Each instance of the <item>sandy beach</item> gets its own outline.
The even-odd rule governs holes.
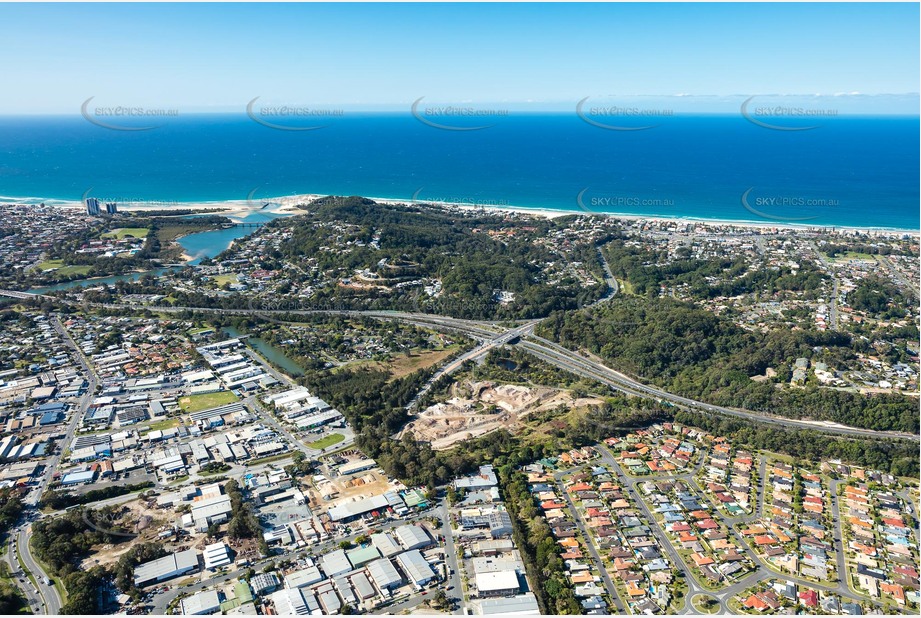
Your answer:
[[[823,230],[829,233],[852,234],[860,233],[880,237],[911,235],[921,238],[921,230],[908,230],[888,228],[835,226],[767,221],[753,221],[645,215],[622,213],[542,208],[510,205],[478,205],[474,204],[364,196],[380,203],[395,205],[415,205],[426,204],[472,212],[485,212],[498,211],[551,219],[571,215],[588,215],[610,217],[627,221],[660,224],[695,225],[707,228],[722,228],[753,229],[775,233],[798,230]],[[298,206],[308,206],[318,199],[332,196],[321,194],[308,193],[292,195],[232,200],[199,201],[160,203],[155,202],[119,203],[119,210],[127,212],[140,212],[169,209],[207,210],[237,222],[243,221],[249,216],[261,212],[278,216],[296,215],[304,211]],[[0,198],[3,201],[37,204],[40,200],[47,205],[69,208],[83,208],[83,204],[77,201],[31,198]]]

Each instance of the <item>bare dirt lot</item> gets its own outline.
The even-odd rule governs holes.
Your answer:
[[[133,538],[126,536],[124,542],[94,547],[93,553],[81,565],[85,570],[97,564],[102,565],[113,564],[117,562],[120,556],[139,544],[147,542],[164,543],[157,539],[157,534],[164,524],[171,523],[171,513],[149,508],[146,500],[138,499],[119,505],[118,516],[109,520],[97,515],[90,516],[90,520],[97,526],[104,529],[108,526],[114,529],[127,531],[129,535],[138,534]]]
[[[167,527],[175,525],[178,515],[171,509],[159,509],[154,506],[154,502],[138,499],[119,505],[116,517],[107,519],[97,514],[91,515],[90,520],[97,526],[104,529],[109,525],[112,529],[123,530],[128,534],[123,542],[96,546],[91,555],[84,560],[81,565],[85,570],[97,565],[115,565],[121,556],[137,545],[144,543],[152,543],[164,546],[167,550],[176,551],[192,547],[203,549],[206,544],[214,541],[205,533],[199,533],[189,530],[178,540],[172,537],[159,538],[158,534]],[[224,539],[242,558],[257,552],[257,542],[253,540],[234,541],[225,537]],[[226,524],[221,528],[226,531]]]
[[[449,398],[422,411],[416,418],[406,425],[401,433],[412,432],[416,439],[431,442],[432,449],[441,450],[448,449],[457,442],[484,435],[503,427],[513,432],[520,427],[520,422],[531,413],[560,407],[573,408],[603,403],[599,398],[575,398],[569,391],[541,386],[525,386],[487,382],[475,382],[467,380],[452,385]]]
[[[322,511],[344,502],[350,502],[362,497],[381,494],[396,487],[386,476],[375,469],[371,469],[349,477],[335,476],[324,476],[325,482],[312,482],[306,486],[305,490],[312,504]],[[323,494],[332,495],[329,499],[324,499]]]

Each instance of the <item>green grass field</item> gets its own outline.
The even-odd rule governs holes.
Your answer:
[[[831,259],[837,262],[845,262],[851,260],[875,261],[876,258],[873,255],[869,254],[851,251],[847,251],[839,254]]]
[[[343,435],[337,433],[333,433],[309,444],[310,447],[319,450],[324,449],[339,443],[345,439]]]
[[[214,284],[220,287],[226,283],[234,284],[238,282],[238,278],[236,274],[232,274],[228,275],[215,275],[213,278]]]
[[[238,401],[237,396],[228,391],[220,391],[220,392],[201,394],[182,397],[179,401],[180,408],[185,412],[189,413],[207,409],[231,403]]]
[[[110,238],[123,239],[129,236],[140,239],[146,238],[150,231],[148,228],[118,228],[106,233],[102,234],[100,238]]]
[[[55,270],[58,275],[87,274],[92,270],[92,266],[88,265],[73,265],[65,266],[63,260],[48,260],[41,262],[38,266],[38,268],[43,271]]]

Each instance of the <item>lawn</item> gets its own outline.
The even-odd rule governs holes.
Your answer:
[[[227,391],[219,391],[221,392],[199,394],[182,397],[179,401],[179,405],[183,412],[189,413],[207,409],[231,403],[238,401],[238,397],[231,392]]]
[[[695,610],[701,613],[708,614],[716,613],[720,608],[716,599],[709,595],[699,594],[694,596],[691,600],[692,605]]]
[[[223,275],[216,275],[212,278],[215,284],[219,287],[226,283],[231,284],[238,282],[238,278],[236,274],[227,274]]]
[[[332,446],[341,442],[345,439],[343,435],[337,433],[333,433],[309,444],[310,447],[318,450],[322,450],[328,447]]]
[[[146,238],[150,231],[148,228],[118,228],[106,233],[102,234],[100,238],[110,238],[123,239],[130,236],[131,237],[141,239]]]
[[[869,254],[851,251],[845,251],[847,252],[840,253],[832,259],[835,261],[842,262],[850,260],[854,260],[875,261],[875,257],[873,255]]]
[[[38,265],[38,268],[43,271],[55,270],[57,274],[64,275],[81,274],[86,275],[92,270],[92,266],[88,265],[73,265],[65,266],[63,260],[57,259],[59,260],[48,260],[44,261]]]

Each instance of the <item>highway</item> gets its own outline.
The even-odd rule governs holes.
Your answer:
[[[423,313],[388,311],[322,310],[297,311],[287,310],[227,309],[165,306],[144,307],[151,311],[169,313],[194,312],[227,315],[269,315],[273,316],[329,314],[362,316],[385,320],[398,320],[435,329],[443,329],[461,333],[480,341],[497,345],[514,345],[540,359],[572,373],[594,379],[616,390],[637,396],[655,399],[683,409],[738,418],[748,421],[838,435],[905,440],[921,443],[920,435],[903,432],[874,430],[775,416],[752,411],[709,404],[670,393],[654,386],[647,385],[614,370],[595,360],[586,358],[558,344],[532,334],[534,320],[510,329],[502,329],[497,323],[461,319]],[[118,304],[103,304],[102,308],[134,312],[138,307]],[[514,330],[521,330],[517,340],[509,334]],[[0,295],[13,294],[0,289]]]
[[[23,541],[15,528],[8,537],[5,559],[10,569],[11,579],[16,583],[23,593],[33,614],[48,613],[44,599],[35,586],[21,569],[18,558],[18,546]],[[43,576],[39,572],[32,572],[32,577],[37,579]],[[29,526],[25,522],[22,526]]]
[[[667,402],[677,407],[696,411],[733,417],[755,422],[839,435],[908,440],[921,443],[919,435],[902,432],[872,430],[836,424],[827,424],[776,416],[745,410],[709,404],[673,394],[656,387],[644,384],[593,360],[531,333],[536,320],[503,332],[496,332],[494,324],[427,314],[371,311],[367,312],[343,311],[330,311],[326,313],[355,314],[380,319],[392,319],[436,329],[441,328],[463,333],[473,338],[488,342],[501,341],[507,345],[514,345],[540,359],[575,374],[591,378],[625,393]],[[172,311],[246,312],[246,310],[233,310],[182,308],[172,307]],[[520,332],[518,340],[509,336],[512,330]],[[322,312],[313,311],[309,312],[278,312],[300,314]],[[129,309],[123,306],[107,306],[111,308]]]
[[[670,403],[677,407],[702,412],[719,414],[757,422],[834,434],[908,440],[919,442],[919,436],[915,434],[889,431],[878,431],[839,425],[820,424],[808,421],[768,415],[750,411],[709,404],[669,393],[661,389],[641,383],[598,362],[584,357],[550,341],[534,335],[530,336],[519,344],[523,349],[547,362],[577,374],[594,379],[615,389],[629,394],[656,399]]]
[[[486,340],[441,368],[427,381],[416,395],[406,406],[407,412],[412,412],[420,400],[440,378],[453,373],[462,367],[466,362],[476,360],[484,357],[493,349],[500,347],[521,336],[531,331],[538,321],[532,321],[520,326],[516,327],[500,335]]]

